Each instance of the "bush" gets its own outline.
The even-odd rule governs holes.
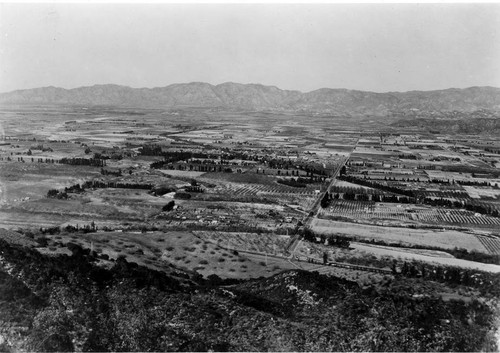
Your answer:
[[[168,212],[172,210],[174,208],[175,204],[176,203],[172,200],[162,207],[162,211],[164,212]]]
[[[191,194],[183,192],[178,192],[174,195],[174,199],[189,199],[191,198]]]
[[[36,239],[37,242],[40,246],[45,247],[48,245],[48,239],[44,237],[40,237]]]
[[[212,274],[207,277],[208,283],[210,285],[217,285],[221,284],[222,280],[220,277],[215,274]]]

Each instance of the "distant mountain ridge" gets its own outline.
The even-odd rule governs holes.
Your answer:
[[[160,108],[195,107],[261,110],[300,111],[350,115],[388,115],[403,111],[412,111],[439,112],[454,111],[471,112],[483,109],[500,112],[500,88],[488,87],[473,87],[462,89],[453,88],[444,90],[377,93],[353,90],[324,88],[305,93],[292,90],[283,90],[276,87],[257,84],[226,83],[215,85],[199,82],[173,84],[165,87],[149,88],[134,88],[110,84],[70,89],[48,87],[14,91],[0,94],[0,104],[50,104],[73,105],[110,105],[143,108]]]

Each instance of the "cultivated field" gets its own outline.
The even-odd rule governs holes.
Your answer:
[[[478,239],[475,235],[463,232],[451,230],[429,229],[418,229],[391,227],[381,227],[351,223],[319,219],[314,219],[311,225],[312,229],[321,234],[340,234],[361,239],[369,239],[382,240],[391,243],[395,243],[436,247],[447,249],[460,248],[482,252],[490,252]]]
[[[474,212],[461,209],[453,209],[435,208],[428,206],[418,206],[405,204],[389,203],[379,203],[368,201],[333,200],[332,205],[327,209],[322,209],[319,214],[325,218],[339,216],[356,219],[377,220],[390,219],[408,223],[421,224],[431,224],[447,226],[461,226],[496,227],[500,227],[500,218],[496,217],[491,217],[486,215],[476,214]]]
[[[347,235],[356,238],[447,249],[462,248],[500,255],[499,172],[493,166],[500,161],[499,155],[485,149],[492,144],[477,144],[470,149],[469,138],[391,128],[382,131],[374,117],[359,118],[354,126],[351,117],[293,114],[294,113],[207,110],[195,108],[137,110],[104,107],[22,107],[2,112],[5,140],[0,143],[0,227],[40,232],[36,235],[50,237],[50,244],[41,252],[68,253],[62,245],[68,241],[80,243],[112,258],[123,254],[128,260],[166,271],[180,268],[207,276],[214,273],[222,277],[249,278],[276,273],[288,268],[318,269],[321,273],[357,273],[276,256],[284,255],[291,238],[303,233],[311,220],[311,229],[318,234]],[[335,249],[301,241],[297,251],[300,256],[313,256],[319,261],[326,250],[333,258],[441,259],[443,265],[458,263],[444,253],[352,243],[352,250]],[[69,233],[65,229],[69,225],[80,227],[95,222],[97,233]],[[319,206],[326,189],[338,197],[327,200],[331,204]],[[47,228],[62,227],[62,234],[41,235]],[[96,185],[66,192],[65,189],[78,184]]]
[[[71,242],[93,250],[100,254],[105,254],[114,259],[121,255],[131,262],[162,270],[183,269],[189,272],[197,272],[206,276],[213,274],[226,278],[249,278],[272,275],[278,272],[281,268],[269,260],[267,265],[264,259],[256,261],[255,258],[250,259],[244,254],[237,254],[233,250],[225,249],[218,245],[201,239],[189,232],[149,232],[145,233],[137,232],[97,232],[99,233],[47,235],[51,242],[47,248],[46,252],[50,252],[50,247],[57,251],[58,246]]]
[[[260,234],[252,233],[222,232],[217,232],[197,231],[193,233],[202,240],[217,244],[227,249],[233,249],[239,251],[253,252],[265,254],[270,254],[282,256],[285,254],[285,249],[290,240],[290,236],[264,233]]]

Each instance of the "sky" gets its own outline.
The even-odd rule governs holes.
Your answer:
[[[377,92],[463,88],[473,86],[500,86],[500,3],[478,4],[337,4],[170,4],[66,3],[44,4],[0,3],[0,92],[47,86],[70,88],[100,84],[116,84],[134,87],[160,87],[175,83],[202,82],[217,84],[226,82],[257,83],[306,92],[325,87],[354,89]]]

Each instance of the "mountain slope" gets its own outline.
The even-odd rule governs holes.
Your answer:
[[[500,111],[500,88],[486,87],[474,87],[463,89],[451,89],[432,91],[422,91],[378,93],[341,89],[333,89],[325,88],[306,93],[296,91],[282,90],[276,87],[253,84],[224,83],[216,86],[206,83],[195,82],[183,84],[175,84],[158,88],[133,88],[115,85],[97,85],[72,89],[49,87],[15,91],[0,94],[0,104],[54,104],[77,105],[106,105],[165,108],[189,106],[210,108],[219,107],[234,109],[302,111],[349,115],[392,115],[408,111],[420,111],[431,112],[454,111],[471,112],[482,109]]]
[[[383,288],[367,287],[362,289],[354,282],[304,271],[288,271],[272,277],[245,281],[239,284],[220,287],[203,281],[196,283],[139,266],[119,257],[110,267],[100,267],[94,255],[75,245],[70,256],[49,256],[40,254],[36,250],[0,240],[0,350],[4,352],[35,351],[294,351],[497,351],[495,310],[481,301],[445,301],[433,296],[415,296],[418,289],[407,278],[390,280]]]

